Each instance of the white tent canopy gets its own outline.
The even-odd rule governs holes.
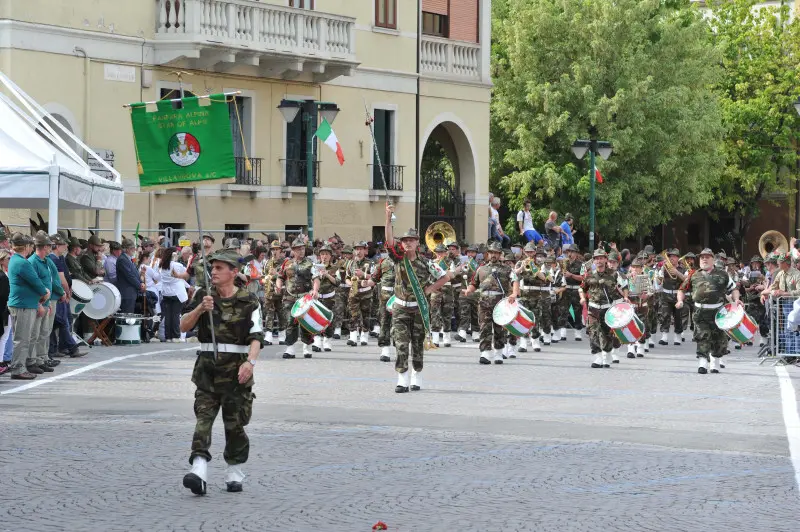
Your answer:
[[[114,219],[122,222],[119,213],[124,209],[124,193],[120,174],[111,167],[1,72],[0,82],[11,96],[0,93],[0,208],[12,208],[49,209],[49,233],[55,233],[58,221],[58,209],[102,209],[118,211]],[[93,172],[88,165],[64,139],[68,138],[82,148],[92,158],[100,162],[111,174],[111,178],[106,178]],[[115,233],[121,232],[121,228],[115,228]]]

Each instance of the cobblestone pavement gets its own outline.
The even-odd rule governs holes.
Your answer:
[[[224,491],[221,420],[215,427],[208,496],[196,498],[181,486],[193,427],[191,371],[196,346],[179,344],[93,349],[88,358],[65,361],[46,383],[18,391],[19,383],[0,377],[0,487],[3,503],[0,530],[161,531],[257,530],[262,531],[367,531],[380,519],[396,531],[653,530],[664,531],[797,530],[800,517],[794,471],[789,456],[778,382],[774,369],[757,365],[753,348],[726,357],[727,368],[719,375],[697,376],[691,346],[658,348],[643,359],[623,360],[611,369],[591,370],[585,344],[569,340],[540,353],[527,353],[501,366],[479,366],[475,344],[458,344],[426,354],[424,391],[395,395],[393,366],[378,362],[378,348],[347,348],[341,345],[331,353],[315,354],[313,360],[281,360],[278,347],[264,349],[256,373],[256,402],[250,427],[251,451],[244,494],[229,494]],[[800,369],[788,368],[797,386]]]

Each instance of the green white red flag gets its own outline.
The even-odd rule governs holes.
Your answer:
[[[317,129],[316,136],[326,144],[329,148],[335,152],[340,165],[343,165],[345,160],[341,146],[329,122],[323,118],[322,122]]]

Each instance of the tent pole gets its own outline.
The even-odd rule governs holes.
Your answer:
[[[48,232],[52,234],[56,233],[58,228],[59,200],[59,179],[60,169],[54,157],[53,163],[49,170],[49,183],[48,206]]]
[[[122,242],[122,210],[114,210],[114,240],[118,242]]]

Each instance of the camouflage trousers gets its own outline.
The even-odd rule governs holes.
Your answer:
[[[479,305],[479,311],[480,337],[479,349],[481,352],[490,351],[493,347],[498,350],[504,348],[507,338],[507,330],[494,322],[492,314],[495,306],[502,298],[501,296],[488,296],[480,298]]]
[[[653,334],[658,330],[658,313],[660,293],[657,293],[649,298],[648,303],[647,318],[645,324],[647,329]]]
[[[392,315],[386,308],[386,304],[393,294],[393,291],[383,290],[381,287],[380,294],[380,301],[378,309],[378,322],[380,329],[378,340],[378,347],[387,347],[391,345],[391,337]]]
[[[598,309],[589,307],[588,314],[588,321],[587,328],[590,339],[590,348],[593,355],[601,351],[606,352],[610,352],[614,347],[614,342],[615,336],[605,322],[605,314],[608,309]]]
[[[285,345],[290,346],[297,342],[299,337],[303,344],[311,345],[313,341],[313,336],[300,326],[297,320],[291,316],[291,309],[298,299],[302,298],[306,294],[300,294],[291,296],[287,293],[283,300],[283,311],[284,317],[287,323],[286,332],[286,338]]]
[[[197,455],[211,461],[210,447],[214,422],[221,408],[226,442],[223,456],[227,464],[233,465],[245,463],[249,455],[249,439],[243,428],[249,424],[252,414],[252,406],[255,395],[252,391],[253,379],[242,385],[238,381],[239,366],[247,360],[247,354],[219,353],[216,361],[211,353],[203,353],[197,357],[192,376],[192,381],[196,386],[194,408],[196,424],[191,446],[190,464]]]
[[[578,330],[583,329],[582,310],[579,291],[576,289],[567,288],[561,297],[558,302],[559,310],[559,319],[558,328],[564,328],[569,327]]]
[[[334,305],[335,295],[334,297],[323,299],[318,299],[318,302],[324,306],[327,309],[332,312],[334,311]],[[326,329],[319,335],[328,338],[332,338],[335,330],[332,319],[331,322]]]
[[[675,303],[677,302],[676,295],[662,292],[659,296],[658,318],[661,332],[669,332],[671,323],[674,323],[674,329],[676,334],[683,333],[684,313],[689,311],[685,306],[681,309],[675,309]]]
[[[726,352],[729,338],[726,333],[717,327],[715,321],[715,317],[718,309],[711,309],[695,308],[693,317],[695,326],[693,338],[697,345],[696,352],[698,358],[704,358],[708,360],[710,356],[718,358],[723,356]]]
[[[535,296],[525,299],[523,305],[533,312],[536,322],[534,327],[531,331],[531,338],[538,338],[543,334],[549,334],[552,328],[552,317],[550,299],[548,294],[543,296]]]
[[[691,310],[694,306],[691,296],[687,293],[684,302],[684,307],[681,314],[682,320],[682,331],[690,330],[693,325],[692,313]]]
[[[265,328],[270,331],[272,330],[274,321],[276,317],[278,318],[279,330],[285,330],[288,323],[282,309],[282,296],[273,294],[265,299],[264,304],[264,312]]]
[[[380,286],[376,286],[372,291],[371,307],[370,312],[370,317],[371,317],[369,325],[370,327],[374,327],[376,325],[380,326],[380,308],[379,308],[382,296],[381,291],[382,293],[382,288]]]
[[[341,328],[343,323],[349,323],[349,317],[347,300],[348,301],[349,288],[343,287],[338,287],[336,290],[336,294],[334,297],[334,314],[332,324],[335,328]]]
[[[458,324],[458,329],[466,331],[471,331],[475,332],[479,331],[478,312],[478,294],[472,294],[468,296],[461,295],[459,299],[458,313],[459,317]]]
[[[430,297],[430,310],[431,328],[433,332],[438,332],[442,330],[445,332],[451,332],[452,318],[454,310],[454,298],[452,286],[443,286],[440,291],[433,293]]]
[[[370,328],[370,320],[372,305],[372,299],[374,290],[370,290],[365,292],[360,292],[356,295],[348,299],[348,306],[350,313],[350,332],[356,332],[360,329],[363,332],[368,332]]]
[[[394,343],[397,354],[395,366],[396,372],[405,373],[409,367],[409,354],[411,357],[413,369],[418,372],[422,371],[423,365],[424,342],[426,334],[422,318],[418,307],[411,308],[395,306],[391,318],[391,338]]]

